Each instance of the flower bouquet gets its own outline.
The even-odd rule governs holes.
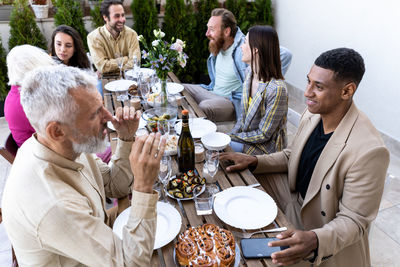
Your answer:
[[[182,51],[185,47],[185,42],[179,39],[171,38],[171,44],[161,39],[165,36],[165,33],[160,30],[153,30],[154,35],[156,39],[152,42],[151,47],[148,47],[146,41],[142,35],[138,36],[138,39],[144,48],[142,51],[142,58],[149,60],[144,66],[155,70],[157,75],[161,81],[161,90],[160,95],[162,96],[161,101],[162,105],[166,106],[168,102],[168,99],[166,87],[166,81],[168,73],[177,65],[183,68],[186,66],[187,55]]]

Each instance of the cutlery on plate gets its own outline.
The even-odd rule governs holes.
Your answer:
[[[286,231],[287,229],[287,227],[278,227],[280,228],[275,228],[271,229],[258,231],[250,233],[242,232],[230,231],[232,232],[234,236],[241,238],[249,238],[255,234],[264,233],[279,232]]]

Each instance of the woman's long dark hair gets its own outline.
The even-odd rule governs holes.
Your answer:
[[[57,33],[61,32],[67,34],[72,37],[74,44],[74,53],[72,57],[70,58],[69,62],[69,66],[77,67],[80,68],[85,69],[90,68],[90,63],[84,49],[83,43],[82,39],[77,31],[73,28],[69,26],[65,25],[59,25],[54,31],[52,35],[50,47],[51,55],[57,57],[57,55],[55,49],[55,37]]]
[[[252,73],[257,73],[260,80],[264,82],[270,81],[272,78],[279,79],[284,79],[281,70],[280,49],[278,36],[275,30],[270,26],[264,26],[258,25],[250,28],[248,32],[249,36],[248,39],[251,52],[251,65]],[[255,60],[255,56],[254,49],[257,48],[258,52],[258,70],[253,69],[256,67]]]

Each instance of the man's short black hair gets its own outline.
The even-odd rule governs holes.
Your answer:
[[[350,82],[354,82],[358,86],[364,74],[365,70],[364,60],[359,53],[352,49],[346,48],[339,48],[330,50],[323,53],[316,59],[314,63],[316,66],[334,71],[336,80],[341,81]]]
[[[109,11],[109,7],[112,5],[119,5],[123,6],[123,2],[120,0],[104,0],[101,4],[100,8],[100,12],[102,16],[104,15],[109,19],[110,19],[109,15],[110,15]]]

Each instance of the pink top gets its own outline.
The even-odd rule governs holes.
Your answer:
[[[6,98],[4,108],[5,119],[7,120],[9,128],[11,132],[14,139],[19,147],[29,138],[30,138],[35,131],[27,118],[20,102],[20,97],[19,86],[15,85],[12,85],[10,90]]]

